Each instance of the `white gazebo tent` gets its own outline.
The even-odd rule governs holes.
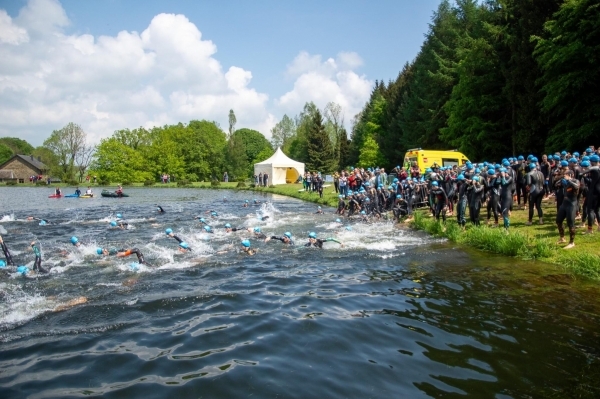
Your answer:
[[[264,161],[254,164],[254,174],[258,176],[261,173],[267,173],[269,177],[269,185],[284,184],[288,181],[295,183],[299,177],[304,175],[305,166],[304,163],[295,161],[285,155],[278,146],[274,155]]]

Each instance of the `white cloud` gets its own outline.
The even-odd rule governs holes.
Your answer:
[[[53,132],[70,122],[81,124],[92,142],[111,135],[117,129],[155,126],[198,119],[215,120],[226,128],[229,109],[234,109],[239,126],[256,129],[269,136],[270,130],[283,114],[295,115],[301,111],[306,101],[313,101],[322,108],[331,100],[343,106],[347,121],[360,110],[369,96],[372,82],[353,71],[362,65],[362,59],[355,53],[348,52],[323,60],[321,56],[300,52],[287,68],[287,76],[294,81],[293,89],[270,102],[268,94],[259,92],[251,87],[252,73],[237,66],[230,66],[226,72],[215,56],[218,47],[211,41],[203,39],[201,31],[183,15],[157,14],[141,33],[124,30],[113,36],[95,36],[88,34],[67,34],[65,28],[71,23],[60,3],[55,0],[30,0],[13,20],[4,10],[0,10],[0,136],[20,137],[38,146]]]
[[[353,116],[361,110],[370,95],[373,83],[363,75],[359,75],[352,70],[362,65],[362,60],[358,54],[351,52],[340,52],[335,59],[331,58],[323,61],[321,55],[311,55],[306,52],[300,52],[287,68],[288,75],[296,78],[293,89],[283,95],[275,101],[277,106],[281,112],[293,115],[299,112],[306,102],[313,101],[321,110],[330,101],[336,102],[342,107],[346,117],[346,122],[349,123]]]
[[[234,65],[225,73],[214,55],[218,49],[212,41],[202,39],[201,31],[183,15],[161,14],[155,16],[143,33],[122,31],[115,36],[69,35],[63,30],[70,23],[62,6],[56,0],[30,0],[13,21],[4,10],[0,10],[0,136],[18,136],[38,145],[52,132],[71,121],[81,124],[92,141],[109,136],[117,129],[185,122],[194,119],[217,120],[224,126],[230,109],[235,109],[238,121],[247,127],[260,128],[272,125],[273,116],[267,111],[268,96],[249,87],[252,73]]]

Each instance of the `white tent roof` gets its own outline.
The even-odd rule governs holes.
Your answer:
[[[279,146],[275,153],[271,157],[264,161],[255,164],[255,166],[261,165],[272,165],[275,167],[284,167],[300,168],[304,171],[304,163],[299,162],[293,160],[284,154]]]

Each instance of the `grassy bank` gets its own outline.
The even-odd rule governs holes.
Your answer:
[[[513,210],[511,217],[511,226],[507,234],[502,227],[496,228],[485,226],[476,227],[469,224],[464,232],[458,225],[455,217],[449,218],[445,226],[441,223],[437,222],[424,211],[417,211],[411,225],[418,230],[422,230],[438,237],[443,237],[455,242],[482,250],[504,255],[529,260],[539,260],[557,265],[570,274],[584,276],[596,280],[600,280],[600,233],[596,231],[593,235],[583,235],[584,228],[578,228],[575,240],[576,247],[565,251],[562,247],[566,244],[557,245],[558,231],[555,223],[556,211],[555,204],[551,201],[544,201],[543,205],[545,225],[540,225],[536,223],[530,226],[525,225],[528,219],[528,210]],[[487,217],[487,213],[482,210],[482,216]],[[577,221],[576,225],[581,225],[581,221]],[[567,237],[568,242],[568,229],[566,229]],[[536,216],[533,221],[538,221]]]

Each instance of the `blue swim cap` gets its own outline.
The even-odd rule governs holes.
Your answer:
[[[427,168],[426,171],[426,173],[431,173],[432,171],[432,169],[431,168]]]
[[[1,260],[0,261],[0,268],[5,268],[6,266],[6,265],[5,261]]]
[[[534,169],[536,168],[536,164],[532,162],[533,163],[531,163],[528,165],[529,169],[533,170]]]
[[[285,232],[284,235],[285,236],[291,239],[292,235],[290,232]]]
[[[399,179],[398,178],[394,178],[393,181],[395,183],[399,182]]]
[[[352,189],[351,191],[350,189],[348,192],[348,195],[352,195],[353,193]]]
[[[590,157],[588,156],[583,156],[582,159],[582,161],[589,161],[590,159]]]
[[[226,225],[225,223],[225,228],[231,228],[231,224],[227,223]]]
[[[168,228],[165,230],[165,234],[169,235],[170,234],[174,231],[170,228]]]
[[[576,158],[571,158],[567,161],[570,163],[576,163],[578,162]]]
[[[501,164],[505,167],[509,167],[510,166],[510,162],[507,160],[506,160]]]
[[[484,168],[486,166],[488,166],[488,162],[486,160],[483,164]]]
[[[208,232],[209,231],[211,231],[211,227],[207,225],[205,227],[204,225],[204,230]]]
[[[116,221],[112,221],[111,220],[110,225],[114,227],[118,225],[117,224]]]
[[[103,249],[101,248],[97,248],[96,252],[98,255],[102,255],[103,253]]]
[[[129,264],[129,268],[133,271],[137,271],[139,268],[139,263],[138,263],[133,262]]]
[[[310,238],[316,239],[317,236],[315,232],[310,232],[308,235],[309,239]]]
[[[560,163],[561,168],[562,167],[566,167],[568,166],[568,162],[566,160],[562,160]]]
[[[594,154],[595,155],[590,156],[590,162],[595,162],[595,163],[600,161],[600,157],[598,155]]]
[[[79,241],[77,237],[73,236],[72,236],[70,240],[70,241],[74,246]]]
[[[590,162],[586,160],[585,162],[584,160],[581,164],[581,166],[585,168],[590,167]]]
[[[119,213],[117,214],[116,215],[117,218],[122,218],[122,214]]]
[[[341,221],[338,217],[335,221],[337,223],[341,223]]]
[[[588,154],[589,154],[593,152],[594,151],[590,148],[588,148],[584,151]]]
[[[18,266],[17,268],[17,272],[23,275],[25,275],[29,270],[29,268],[25,266]]]
[[[491,168],[492,169],[488,169],[487,174],[491,176],[495,174],[496,173],[495,169]]]
[[[567,154],[567,152],[566,151],[562,151],[561,154],[562,156],[566,156]]]
[[[186,242],[181,242],[180,241],[179,246],[184,249],[188,249],[189,246],[188,245]]]
[[[521,155],[519,156],[518,157],[518,161],[523,161],[524,159],[525,158]]]
[[[345,229],[349,231],[353,230],[352,229],[351,226],[346,226]]]
[[[321,209],[321,206],[318,206],[318,209]]]
[[[479,176],[475,176],[471,179],[474,181],[480,181],[480,177]]]
[[[393,185],[392,187],[391,185],[387,187],[388,190],[392,190],[393,189]]]
[[[507,171],[507,169],[503,167],[501,168],[500,169],[501,174],[502,173],[506,173]]]
[[[206,221],[204,218],[200,218],[200,222],[203,223],[207,222]]]
[[[437,187],[439,184],[437,181],[433,181],[432,183],[432,187],[433,186]]]
[[[242,242],[241,240],[241,245],[247,248],[251,247],[249,246],[251,245],[249,240],[243,240]]]
[[[255,227],[254,230],[254,232],[258,233],[262,232],[261,231],[260,227]]]
[[[368,197],[366,197],[365,200],[366,202],[370,202],[370,198]]]
[[[475,171],[475,173],[479,174],[481,171],[479,168],[476,168]]]
[[[245,203],[249,203],[249,200],[245,200]]]
[[[362,211],[361,212],[362,215],[366,215],[366,213],[364,210]]]
[[[39,223],[40,226],[43,226],[47,224],[45,220],[41,220]]]
[[[574,152],[572,155],[575,157],[579,157],[580,154],[578,152]]]
[[[341,195],[338,195],[338,198],[343,198],[343,195],[339,194]]]
[[[213,211],[212,213],[211,211],[211,216],[218,216],[218,214],[217,213]]]
[[[465,178],[463,174],[460,174],[457,176],[457,180],[461,181],[465,180]]]

